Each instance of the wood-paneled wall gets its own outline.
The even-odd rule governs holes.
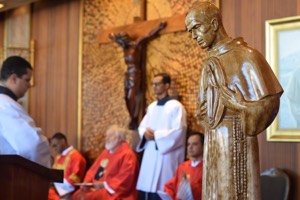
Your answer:
[[[79,15],[80,11],[80,0],[67,0],[51,1],[42,1],[34,4],[32,8],[32,38],[36,40],[35,81],[35,86],[31,89],[30,104],[30,112],[37,123],[49,137],[56,131],[61,131],[67,134],[71,144],[76,145],[78,131],[77,127],[78,79],[79,37],[81,30],[79,30],[80,19]],[[224,25],[230,35],[234,37],[243,36],[250,46],[254,47],[265,55],[265,20],[300,15],[300,0],[220,0]],[[259,137],[261,170],[271,167],[278,167],[287,171],[291,178],[291,191],[290,200],[296,200],[300,199],[300,144],[286,142],[282,143],[276,142],[266,142],[266,133],[262,133]],[[0,29],[3,28],[3,20],[0,23]],[[92,18],[96,16],[88,16]],[[151,3],[151,0],[146,1]]]
[[[59,131],[67,135],[70,144],[77,145],[77,134],[78,82],[79,51],[80,19],[80,1],[76,0],[62,0],[60,1],[43,1],[33,4],[32,9],[32,39],[36,40],[34,75],[34,85],[30,91],[30,103],[29,112],[46,135],[50,137],[56,132]]]

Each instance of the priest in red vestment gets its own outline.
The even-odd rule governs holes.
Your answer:
[[[126,130],[123,129],[116,126],[111,126],[106,133],[106,140],[105,149],[98,157],[91,167],[87,172],[80,190],[79,190],[73,195],[72,199],[78,200],[82,199],[95,200],[115,200],[119,199],[126,200],[137,200],[137,195],[136,184],[139,167],[137,159],[135,153],[131,149],[126,141]]]
[[[203,157],[203,151],[204,137],[202,133],[194,132],[189,135],[188,139],[187,148],[187,152],[189,160],[184,162],[178,166],[175,176],[166,183],[164,189],[174,200],[201,200],[202,188],[202,179]]]
[[[69,196],[74,192],[76,188],[75,184],[80,183],[83,179],[86,167],[86,161],[79,151],[74,148],[68,144],[66,136],[59,132],[54,134],[51,140],[51,147],[55,155],[53,163],[52,168],[57,169],[64,170],[64,179],[63,183],[53,183],[53,186],[49,188],[48,200],[58,200],[65,197]]]

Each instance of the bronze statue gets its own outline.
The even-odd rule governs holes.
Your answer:
[[[146,36],[141,37],[136,39],[131,38],[127,33],[123,32],[117,34],[111,33],[109,34],[109,38],[114,41],[123,48],[124,52],[124,56],[127,67],[127,71],[125,75],[125,95],[126,105],[130,115],[131,120],[129,125],[129,129],[137,129],[139,121],[143,117],[144,113],[144,95],[145,87],[142,81],[145,81],[145,69],[146,43],[153,38],[158,35],[159,31],[166,27],[166,22],[161,22],[158,27],[153,30]]]
[[[280,99],[283,90],[264,57],[256,50],[248,46],[241,37],[233,39],[228,36],[223,26],[220,12],[216,6],[208,2],[202,2],[194,5],[186,16],[185,22],[188,30],[191,34],[193,39],[204,49],[208,49],[208,56],[203,65],[200,80],[199,103],[199,117],[204,125],[206,137],[204,149],[204,163],[202,199],[207,200],[261,200],[260,185],[259,153],[258,146],[257,135],[266,129],[274,119],[278,112]]]

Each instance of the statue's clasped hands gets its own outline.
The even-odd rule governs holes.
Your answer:
[[[221,86],[220,89],[220,96],[224,105],[228,108],[237,111],[241,111],[245,109],[246,107],[246,103],[240,90],[237,86],[234,86],[234,91],[225,86]]]

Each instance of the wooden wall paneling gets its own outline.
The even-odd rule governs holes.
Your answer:
[[[241,13],[242,15],[241,6],[241,1],[235,1],[234,13],[235,15],[233,16],[235,16],[234,20],[235,24],[235,37],[237,37],[241,36]],[[232,9],[231,12],[233,12]]]
[[[49,18],[49,12],[40,4],[34,4],[32,8],[32,39],[36,40],[35,59],[35,66],[34,73],[35,85],[30,90],[31,93],[30,98],[30,114],[35,120],[38,126],[39,126],[43,129],[43,133],[45,133],[46,124],[46,118],[45,118],[47,98],[46,81],[47,80],[46,65],[48,58],[48,49],[46,44],[47,38],[50,33],[48,30],[49,26],[45,26],[45,20]]]
[[[79,132],[77,123],[81,123],[82,122],[77,122],[78,118],[78,88],[79,82],[78,78],[79,74],[78,70],[79,62],[79,53],[80,51],[79,46],[80,38],[79,36],[81,31],[80,28],[80,11],[81,7],[79,1],[74,1],[68,5],[68,17],[69,21],[67,31],[68,41],[67,46],[69,50],[67,52],[67,62],[66,66],[68,66],[67,73],[67,82],[68,94],[66,98],[66,104],[69,105],[66,111],[68,114],[66,120],[66,129],[68,130],[68,134],[73,136],[70,139],[71,144],[78,144],[78,130]]]
[[[4,39],[5,22],[5,13],[0,13],[0,60],[1,64],[3,63],[2,62],[4,58],[4,41],[5,37]],[[0,70],[2,66],[2,64],[1,66],[0,64]]]
[[[76,32],[78,33],[73,35],[72,29],[73,31],[74,29],[72,28],[77,28],[74,30],[79,30],[78,25],[79,25],[79,20],[78,16],[79,12],[76,12],[77,16],[76,25],[78,26],[73,27],[70,25],[72,24],[74,25],[72,21],[72,15],[70,5],[68,5],[67,12],[68,10],[66,18],[67,16],[68,21],[66,29],[66,38],[67,36],[66,45],[66,52],[65,54],[67,55],[65,63],[67,67],[66,72],[66,84],[67,94],[64,99],[65,101],[65,105],[69,106],[66,106],[65,113],[67,113],[66,118],[65,128],[68,130],[68,134],[71,135],[77,134],[77,125],[76,127],[74,123],[68,123],[74,120],[76,123],[77,117],[77,109],[73,109],[77,107],[77,97],[78,75],[77,77],[78,71],[78,50],[75,52],[69,50],[72,49],[78,49],[79,37],[79,31]],[[69,62],[73,59],[76,62]],[[76,7],[76,10],[79,10],[79,7]],[[72,72],[76,72],[77,73],[72,73]],[[77,143],[77,140],[74,141]],[[72,124],[72,126],[68,125]]]
[[[76,146],[77,142],[77,103],[78,69],[79,23],[79,1],[44,1],[34,4],[33,9],[33,18],[32,37],[37,40],[36,57],[36,74],[42,78],[38,79],[33,89],[32,102],[33,109],[32,114],[37,118],[37,122],[42,128],[47,136],[51,137],[55,132],[59,131],[66,134],[70,144]],[[35,105],[39,102],[38,106]]]
[[[70,80],[66,80],[66,71],[67,67],[65,62],[66,58],[66,40],[67,38],[65,33],[66,31],[67,23],[65,5],[60,6],[52,6],[48,21],[49,31],[52,33],[48,35],[49,55],[48,54],[47,70],[47,76],[46,89],[48,93],[47,96],[47,103],[46,112],[47,124],[46,125],[47,135],[52,136],[56,131],[60,131],[67,135],[64,125],[66,122],[66,107],[68,106],[65,101],[65,98],[68,94],[66,88],[66,82]]]
[[[235,14],[235,12],[232,12],[236,9],[237,3],[236,5],[235,0],[226,0],[226,3],[224,0],[220,0],[220,6],[222,15],[223,23],[225,29],[230,36],[234,37],[236,36],[235,29],[236,24],[235,19],[236,19]]]
[[[242,14],[240,28],[241,26],[242,31],[241,33],[245,40],[249,45],[250,46],[256,49],[263,54],[263,52],[261,52],[261,45],[262,47],[261,40],[261,34],[263,29],[264,31],[264,22],[261,21],[261,11],[260,13],[261,7],[261,1],[259,0],[253,0],[251,4],[247,3],[247,1],[242,1],[241,6],[241,10]]]
[[[4,42],[4,38],[5,22],[5,15],[4,13],[0,13],[0,47],[3,48]],[[0,55],[1,56],[0,58],[1,60],[2,55]]]
[[[49,137],[53,134],[52,130],[49,130],[49,128],[53,123],[54,118],[51,118],[51,115],[57,115],[58,120],[63,116],[58,116],[57,108],[60,102],[58,102],[60,95],[58,90],[54,92],[56,84],[61,81],[53,77],[53,73],[57,70],[58,65],[56,56],[54,48],[55,47],[53,39],[55,38],[55,30],[58,25],[53,22],[54,18],[53,12],[53,8],[45,3],[39,6],[42,6],[38,9],[34,9],[33,13],[37,12],[36,18],[40,18],[38,29],[39,33],[41,29],[45,30],[40,34],[38,39],[36,39],[38,46],[36,50],[37,54],[36,57],[40,59],[37,63],[36,71],[42,73],[43,80],[41,80],[40,84],[36,83],[35,87],[40,94],[38,94],[37,93],[37,98],[41,94],[44,96],[43,106],[44,111],[39,119],[43,121],[42,127],[45,134]],[[53,107],[53,103],[57,103],[56,109],[54,106]],[[47,9],[43,9],[44,7],[48,7]],[[64,22],[62,18],[60,22]],[[58,52],[62,49],[57,49]],[[34,28],[32,32],[36,31]],[[48,109],[50,105],[51,109]],[[61,35],[57,36],[60,37]]]
[[[299,15],[300,13],[300,1],[298,0],[296,2],[297,15]]]

